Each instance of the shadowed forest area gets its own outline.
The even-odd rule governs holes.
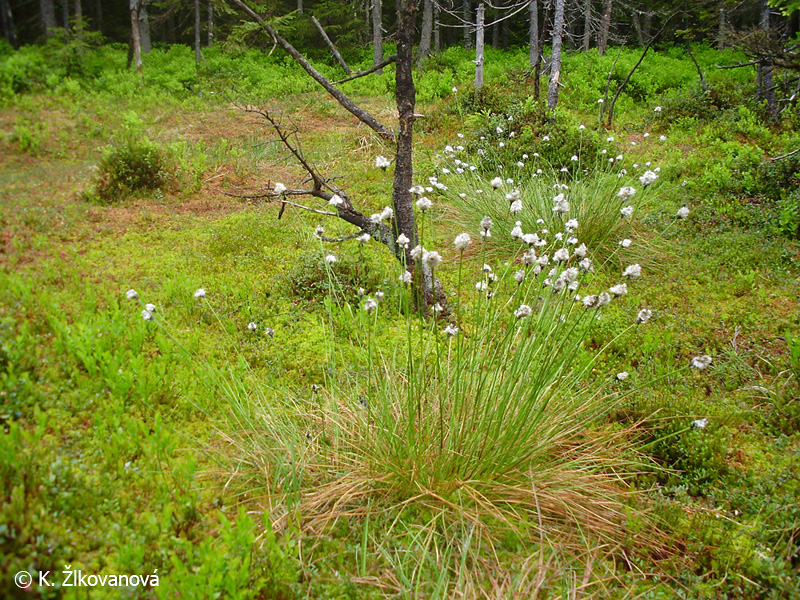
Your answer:
[[[207,1],[0,0],[0,584],[0,596],[11,598],[527,598],[800,599],[800,108],[800,12],[796,2],[645,2],[613,0],[276,2]]]

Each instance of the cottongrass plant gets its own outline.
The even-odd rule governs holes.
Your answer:
[[[520,249],[502,263],[492,262],[491,244],[504,234],[487,218],[455,237],[451,251],[418,250],[435,272],[446,259],[459,278],[450,322],[434,318],[441,308],[432,306],[432,318],[411,315],[411,288],[402,282],[397,314],[372,290],[366,290],[357,309],[332,296],[327,303],[330,331],[326,385],[298,394],[282,394],[251,379],[218,377],[214,383],[230,400],[233,420],[225,438],[235,450],[238,471],[249,485],[261,480],[265,505],[278,525],[299,518],[305,531],[324,532],[340,518],[368,519],[369,514],[383,515],[382,530],[364,534],[373,570],[392,569],[398,590],[407,588],[412,578],[426,597],[448,597],[466,590],[465,565],[492,560],[500,575],[506,540],[517,539],[549,565],[552,575],[592,553],[613,554],[632,541],[631,524],[639,519],[626,480],[636,468],[627,430],[608,424],[606,417],[617,401],[615,393],[587,382],[597,356],[584,349],[584,340],[610,304],[626,294],[635,281],[622,279],[611,289],[594,289],[591,252],[581,240],[582,224],[565,211],[561,227],[528,244],[515,240]],[[335,339],[344,324],[360,333],[366,364],[343,352]],[[406,330],[389,344],[378,342],[379,333],[394,322]],[[457,531],[459,548],[442,553],[441,531]],[[441,581],[420,575],[434,556],[444,570]],[[637,542],[657,544],[645,531],[637,532]],[[632,319],[626,331],[647,325]],[[530,569],[530,577],[543,578],[542,572]],[[483,585],[470,576],[469,585]],[[522,588],[531,582],[513,581]]]

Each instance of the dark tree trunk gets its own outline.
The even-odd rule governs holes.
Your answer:
[[[95,7],[94,16],[95,21],[94,26],[95,30],[102,33],[103,29],[103,19],[102,0],[95,0],[94,7]]]
[[[769,120],[774,122],[778,120],[779,114],[777,102],[773,74],[773,63],[768,59],[761,59],[757,65],[757,69],[759,84],[759,96],[767,101],[767,111]],[[760,22],[760,28],[765,32],[766,36],[771,37],[770,7],[766,0],[762,0]]]
[[[63,27],[65,32],[69,30],[69,23],[70,13],[69,4],[69,0],[62,0],[62,17]]]
[[[147,9],[146,4],[140,2],[139,17],[139,29],[141,48],[142,54],[146,55],[152,50],[151,31],[150,32],[149,16]]]
[[[423,0],[423,13],[421,33],[417,59],[418,65],[421,65],[430,54],[433,28],[433,0]]]
[[[207,7],[208,18],[207,23],[207,46],[210,47],[213,45],[214,37],[214,14],[213,3],[209,0]]]
[[[463,0],[463,10],[462,14],[464,47],[468,49],[472,48],[472,34],[470,25],[472,17],[472,13],[471,9],[470,0]]]
[[[142,69],[141,46],[139,23],[139,14],[140,4],[139,0],[130,0],[129,4],[131,23],[131,34],[128,61],[128,69],[133,64],[137,73],[141,73]]]
[[[530,0],[528,7],[529,11],[529,63],[531,70],[534,70],[539,59],[539,35],[538,12],[538,0]]]
[[[197,65],[200,64],[202,55],[201,52],[201,31],[200,26],[201,22],[200,5],[200,0],[194,0],[194,14],[195,18],[194,31],[194,37],[195,59]]]
[[[50,37],[52,35],[52,31],[56,26],[56,22],[55,9],[53,0],[39,0],[40,13],[41,19],[41,24],[43,32],[46,37]],[[3,0],[3,7],[8,4],[7,0]],[[5,14],[4,16],[4,24],[5,22]]]
[[[381,0],[372,0],[373,57],[373,65],[377,65],[383,61],[383,42],[382,19],[382,11]],[[380,69],[377,73],[383,73]]]
[[[18,48],[18,40],[11,7],[8,0],[0,0],[0,20],[2,23],[3,36],[14,49]]]
[[[500,24],[499,20],[501,16],[499,8],[498,10],[494,11],[494,22],[492,26],[492,46],[495,50],[499,48],[500,28]]]
[[[592,5],[591,0],[585,0],[584,9],[584,27],[582,43],[583,51],[586,52],[590,49],[592,28]]]
[[[433,37],[434,41],[433,44],[434,48],[433,49],[435,53],[439,53],[441,48],[440,29],[440,25],[439,21],[440,15],[440,6],[438,2],[434,2],[433,5],[434,10],[433,21]]]

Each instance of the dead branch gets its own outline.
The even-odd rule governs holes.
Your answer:
[[[770,160],[772,161],[776,161],[784,159],[792,156],[800,152],[800,148],[799,148],[786,154],[771,158]]]
[[[369,69],[364,71],[360,71],[345,78],[334,82],[334,85],[338,85],[342,83],[348,82],[361,77],[371,74],[396,61],[398,55],[393,54],[383,60]]]
[[[342,67],[346,75],[350,76],[353,72],[344,60],[336,47],[330,39],[317,18],[312,15],[311,18],[314,24],[331,51],[332,54]]]
[[[251,9],[241,0],[231,0],[252,18],[259,23],[266,33],[296,61],[300,64],[303,69],[343,106],[347,110],[385,139],[394,142],[396,138],[395,134],[383,125],[369,113],[359,107],[320,73],[287,41],[283,38],[259,15]]]

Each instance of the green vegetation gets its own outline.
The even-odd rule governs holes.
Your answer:
[[[522,76],[528,53],[487,51],[487,83],[477,100],[471,92],[472,55],[453,47],[433,57],[416,76],[420,99],[415,177],[420,185],[440,183],[421,222],[425,245],[444,259],[436,268],[450,299],[451,317],[439,322],[415,314],[400,269],[375,242],[323,243],[312,234],[321,222],[330,237],[354,233],[347,225],[287,206],[236,202],[217,191],[262,190],[277,181],[299,185],[303,177],[260,125],[229,101],[264,102],[294,118],[305,152],[368,213],[382,210],[391,194],[391,176],[374,167],[375,156],[392,154],[379,138],[364,131],[285,57],[248,50],[234,58],[215,48],[205,50],[207,65],[196,68],[188,48],[154,49],[142,77],[124,70],[125,48],[91,44],[57,56],[53,44],[0,57],[0,514],[0,596],[15,597],[14,573],[49,571],[51,583],[63,583],[65,567],[88,574],[159,575],[158,587],[32,588],[31,597],[253,598],[512,597],[787,598],[800,596],[797,572],[800,548],[800,282],[798,170],[797,109],[788,107],[780,125],[768,126],[749,72],[711,68],[743,60],[739,54],[698,46],[692,51],[707,74],[704,88],[682,47],[649,54],[617,104],[614,130],[597,129],[598,104],[617,53],[567,56],[559,112],[552,123]],[[377,114],[391,114],[394,68],[342,85]],[[639,263],[642,277],[626,279],[627,294],[587,310],[583,300],[621,283],[624,268]],[[510,234],[517,219],[523,232],[541,235],[548,265],[524,264],[529,245]],[[612,80],[622,80],[639,55],[623,49]],[[563,190],[572,206],[562,218],[553,212],[553,196]],[[579,268],[571,233],[588,246],[586,268]],[[516,216],[507,210],[517,188],[525,208]],[[460,252],[452,240],[466,230],[472,243]],[[688,367],[695,356],[714,359],[703,371]],[[480,237],[483,216],[492,217],[491,238]],[[567,262],[553,262],[562,246],[571,249]],[[622,185],[637,188],[630,199],[617,195]],[[581,287],[553,293],[557,281]],[[658,178],[642,185],[647,170]]]

